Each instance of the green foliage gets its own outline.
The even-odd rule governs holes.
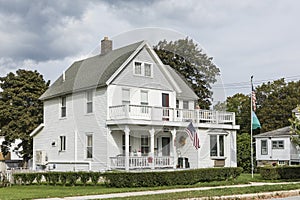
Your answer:
[[[91,176],[91,173],[87,172],[80,172],[79,175],[81,183],[83,183],[84,187],[86,184],[89,180]]]
[[[300,119],[293,114],[292,118],[290,119],[289,120],[289,121],[291,125],[290,128],[291,126],[291,140],[296,146],[300,147]],[[298,105],[297,107],[297,111],[300,112],[300,108]]]
[[[99,172],[90,172],[91,180],[94,185],[98,185],[97,184],[99,181],[99,177],[100,179],[101,173]]]
[[[39,98],[49,86],[49,82],[46,83],[42,75],[35,71],[29,71],[21,69],[15,72],[17,74],[11,73],[4,77],[0,77],[0,86],[2,90],[0,93],[1,98],[0,101],[0,117],[1,135],[5,136],[5,140],[2,144],[1,151],[6,155],[13,142],[17,139],[21,139],[22,142],[13,150],[16,152],[21,156],[22,156],[25,162],[29,160],[32,156],[32,138],[28,135],[43,121],[43,105]]]
[[[194,91],[198,96],[200,98],[198,102],[201,108],[208,109],[211,104],[212,91],[211,90],[211,84],[216,82],[216,76],[219,76],[220,71],[212,61],[213,58],[206,55],[192,39],[186,38],[184,39],[180,39],[176,41],[171,41],[169,42],[165,40],[159,42],[154,48],[155,51],[164,64],[171,66],[174,69],[181,74],[184,79],[189,83]]]
[[[120,187],[118,188],[127,187],[149,187],[160,186],[183,185],[191,185],[199,182],[208,181],[216,181],[227,180],[230,178],[235,178],[240,175],[242,168],[203,168],[205,169],[185,170],[172,171],[158,172],[146,172],[140,173],[142,172],[136,173],[129,172],[115,173],[104,173],[103,176],[105,179],[105,185],[112,187]]]
[[[246,172],[250,173],[251,171],[251,139],[250,134],[246,133],[241,134],[237,135],[237,164],[238,166],[243,168],[244,172]]]
[[[261,176],[265,179],[269,180],[284,179],[299,179],[300,177],[300,166],[281,166],[277,167],[260,167],[259,169]]]
[[[259,107],[256,113],[259,119],[262,126],[262,131],[264,132],[273,130],[284,127],[290,125],[289,119],[292,118],[292,111],[300,102],[300,81],[294,82],[287,82],[286,83],[284,79],[280,79],[272,82],[265,83],[255,89],[257,90],[256,94]]]

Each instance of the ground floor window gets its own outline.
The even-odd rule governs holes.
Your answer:
[[[268,154],[267,141],[268,140],[261,140],[261,155],[267,155]]]
[[[213,157],[224,157],[224,135],[210,135],[210,156]]]
[[[89,158],[93,158],[93,136],[92,134],[88,134],[86,137],[86,153],[87,151],[86,157]]]
[[[141,138],[141,151],[142,155],[148,155],[149,151],[149,137],[146,135],[142,135]]]
[[[60,151],[66,151],[66,136],[60,136]]]

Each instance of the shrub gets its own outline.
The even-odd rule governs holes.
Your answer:
[[[261,167],[259,168],[260,174],[263,178],[268,180],[283,179],[299,179],[300,177],[300,166],[279,166],[275,167]]]
[[[242,172],[242,168],[210,168],[206,169],[182,170],[175,171],[155,172],[129,172],[115,173],[109,172],[102,174],[105,179],[105,184],[110,187],[149,187],[158,186],[181,185],[191,185],[203,181],[226,180],[230,178],[236,178]]]
[[[101,173],[99,172],[90,172],[91,180],[94,185],[98,185],[97,184],[101,175]]]
[[[91,175],[91,173],[90,172],[82,172],[78,173],[78,174],[80,178],[80,181],[83,183],[84,187],[89,180]]]

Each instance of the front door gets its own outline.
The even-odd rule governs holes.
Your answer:
[[[169,119],[169,94],[165,93],[162,93],[162,102],[163,116],[162,120],[168,121]]]
[[[162,156],[170,156],[170,137],[162,137]]]

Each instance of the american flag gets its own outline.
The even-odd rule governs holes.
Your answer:
[[[193,143],[193,145],[196,149],[197,151],[200,147],[200,144],[197,132],[196,131],[196,130],[193,125],[191,121],[190,123],[186,129],[184,130],[187,132],[191,139]]]
[[[252,83],[252,92],[251,96],[253,109],[254,113],[256,110],[256,94]]]

